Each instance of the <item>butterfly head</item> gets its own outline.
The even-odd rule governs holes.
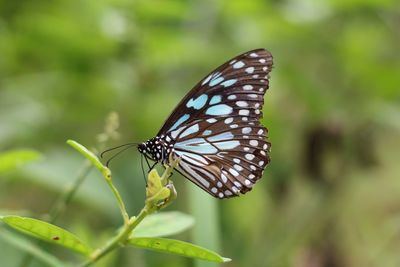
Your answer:
[[[147,158],[154,161],[162,161],[165,157],[165,150],[164,146],[158,137],[154,137],[156,138],[149,139],[149,140],[138,145],[138,152],[142,154]]]

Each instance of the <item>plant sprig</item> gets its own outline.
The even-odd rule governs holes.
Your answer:
[[[88,257],[87,259],[77,266],[83,267],[90,266],[107,254],[119,247],[128,245],[151,250],[211,261],[222,262],[230,261],[230,259],[222,257],[216,253],[192,244],[178,240],[161,238],[156,236],[147,237],[143,236],[136,237],[133,231],[147,216],[168,206],[177,196],[175,188],[169,177],[172,171],[177,165],[180,159],[173,159],[171,158],[161,178],[155,169],[148,174],[148,185],[146,189],[146,200],[144,206],[137,216],[129,216],[122,198],[119,192],[113,183],[111,171],[105,166],[100,161],[96,155],[82,145],[72,140],[68,140],[67,143],[78,151],[88,159],[95,168],[97,168],[104,178],[116,198],[124,223],[116,235],[111,237],[103,246],[93,250],[80,239],[78,237],[64,229],[49,223],[35,219],[16,216],[6,216],[0,217],[0,220],[17,230],[24,233],[35,237],[64,247]],[[187,229],[187,224],[182,224],[181,230]],[[180,231],[176,228],[174,232]]]

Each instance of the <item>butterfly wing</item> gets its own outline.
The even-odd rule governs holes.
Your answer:
[[[269,160],[268,152],[270,147],[266,137],[267,129],[261,125],[259,121],[262,116],[263,97],[269,85],[269,79],[268,75],[272,67],[272,55],[264,49],[257,49],[240,55],[230,60],[216,69],[199,82],[181,101],[167,120],[157,136],[166,136],[173,146],[172,152],[181,158],[178,169],[187,178],[215,197],[224,198],[231,197],[249,191],[257,180],[261,178],[264,169]]]

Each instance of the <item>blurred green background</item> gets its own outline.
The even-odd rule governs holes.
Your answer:
[[[64,143],[70,137],[89,147],[105,148],[128,142],[143,141],[155,135],[168,115],[188,90],[211,70],[237,54],[263,46],[272,52],[274,59],[270,90],[266,93],[263,123],[269,128],[272,160],[262,179],[248,195],[224,201],[214,200],[177,174],[174,178],[179,197],[169,209],[196,215],[195,229],[177,237],[210,247],[234,260],[223,266],[319,267],[400,266],[400,167],[398,163],[400,147],[400,3],[394,0],[319,0],[253,1],[239,0],[223,1],[209,0],[177,1],[113,0],[53,1],[1,0],[0,5],[0,151],[4,152],[19,149],[32,149],[41,153],[41,158],[15,167],[0,162],[0,214],[20,214],[39,218],[48,212],[52,204],[76,177],[84,159]],[[57,223],[89,241],[94,247],[101,244],[122,224],[116,203],[101,177],[94,170],[80,188],[68,209],[61,215]],[[144,188],[138,151],[132,149],[118,157],[112,164],[115,182],[120,189],[131,214],[136,214],[143,205]],[[181,267],[195,265],[190,259],[126,248],[110,255],[95,266]],[[99,147],[96,143],[108,114],[116,110],[120,119],[119,140],[111,140]],[[0,238],[0,265],[8,267],[21,266],[22,252]],[[83,259],[63,249],[47,247],[48,251],[66,261],[79,261]],[[204,201],[218,212],[201,209]],[[216,266],[198,262],[196,266]],[[38,157],[33,153],[26,161]],[[35,261],[30,266],[43,266]],[[0,232],[9,228],[0,225]]]

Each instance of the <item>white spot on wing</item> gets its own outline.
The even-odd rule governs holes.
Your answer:
[[[239,176],[239,173],[235,170],[231,168],[230,167],[229,172],[236,177]]]
[[[242,116],[248,116],[250,112],[248,111],[250,110],[239,110],[239,113],[238,114]]]
[[[228,180],[226,176],[222,173],[221,174],[221,178],[224,183],[226,183]]]
[[[247,154],[246,153],[245,158],[249,160],[253,160],[255,156],[252,154]]]
[[[257,146],[258,145],[258,141],[256,140],[250,140],[249,144],[253,146]]]
[[[234,167],[237,171],[241,171],[244,169],[239,165],[235,164]]]
[[[249,104],[245,101],[237,101],[236,104],[238,107],[247,107],[248,105]]]
[[[203,85],[209,82],[213,74],[211,74],[205,79],[204,80],[202,83],[202,85]]]
[[[253,184],[249,181],[251,180],[245,179],[245,185],[249,187],[250,186]]]
[[[232,192],[228,190],[227,190],[224,192],[226,196],[231,196],[232,194]]]
[[[246,128],[242,128],[242,133],[245,134],[249,134],[251,132],[251,128],[249,127],[244,127]]]
[[[224,120],[225,124],[229,124],[233,122],[233,118],[231,117],[229,118],[228,118]]]
[[[255,68],[253,67],[249,67],[245,69],[246,72],[250,74],[253,73]]]

